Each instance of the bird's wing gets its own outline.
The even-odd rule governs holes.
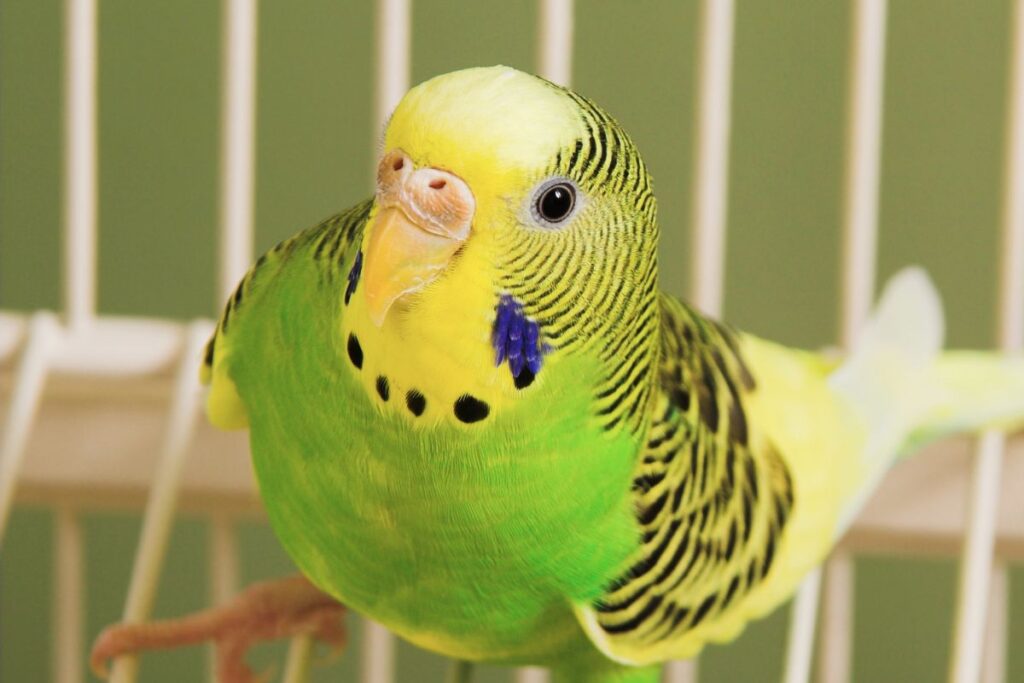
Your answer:
[[[214,333],[207,344],[200,372],[201,383],[209,386],[206,411],[211,423],[222,429],[240,429],[248,426],[248,418],[245,406],[228,371],[231,356],[242,346],[238,342],[238,327],[244,327],[244,320],[251,310],[259,310],[257,301],[267,286],[287,270],[284,266],[294,259],[308,258],[310,267],[319,267],[325,278],[349,277],[351,290],[352,260],[360,242],[372,202],[368,199],[329,219],[278,244],[258,259],[240,282],[227,302]],[[338,286],[344,289],[346,285],[343,281]]]
[[[660,388],[648,440],[638,462],[634,485],[641,542],[631,564],[597,601],[576,609],[591,639],[611,658],[636,664],[693,656],[706,642],[729,640],[750,620],[765,614],[791,595],[801,578],[825,556],[900,451],[953,424],[956,428],[1021,414],[1010,380],[984,410],[961,423],[948,417],[967,414],[954,398],[963,391],[952,360],[936,363],[942,337],[941,304],[925,273],[909,268],[893,278],[850,355],[842,362],[742,335],[703,318],[672,298],[662,297]],[[983,365],[970,360],[962,365],[979,371]]]
[[[746,361],[744,340],[727,327],[701,317],[675,299],[663,295],[659,384],[651,426],[637,465],[633,486],[641,542],[629,565],[596,602],[575,606],[579,619],[595,644],[610,658],[627,663],[641,664],[692,656],[708,641],[733,638],[751,617],[750,596],[763,591],[779,572],[779,551],[793,516],[795,482],[788,462],[749,410],[750,397],[759,392],[757,370]],[[818,357],[807,355],[800,367],[820,379],[830,370]],[[774,607],[779,600],[759,600]]]

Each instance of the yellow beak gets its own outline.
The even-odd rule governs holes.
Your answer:
[[[363,282],[365,287],[364,294],[371,320],[378,327],[382,326],[391,307],[401,297],[421,290],[442,274],[455,254],[468,237],[476,202],[466,183],[453,174],[436,168],[413,169],[412,161],[400,150],[393,150],[384,156],[379,166],[377,199],[379,208],[368,228],[369,237],[364,256]]]
[[[364,258],[364,275],[365,297],[372,322],[380,328],[393,303],[402,296],[421,290],[443,272],[463,241],[431,233],[421,228],[397,206],[380,209],[372,225],[369,242]]]

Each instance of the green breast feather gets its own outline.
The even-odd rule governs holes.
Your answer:
[[[593,373],[586,360],[549,361],[538,381],[523,390],[519,402],[470,426],[442,423],[426,432],[412,428],[409,420],[388,410],[394,399],[365,391],[360,370],[342,339],[327,347],[307,341],[342,325],[345,309],[343,284],[354,262],[363,213],[358,207],[273,250],[246,280],[241,296],[233,298],[213,345],[213,382],[230,376],[251,423],[253,453],[261,492],[277,534],[302,570],[344,602],[378,619],[412,641],[467,659],[548,660],[585,645],[570,608],[573,602],[594,599],[633,549],[636,537],[630,484],[637,438],[607,433],[580,378]],[[375,349],[362,343],[360,366]]]

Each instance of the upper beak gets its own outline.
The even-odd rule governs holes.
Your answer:
[[[365,297],[372,322],[380,328],[394,302],[403,296],[421,290],[443,273],[454,255],[468,238],[475,207],[475,200],[467,184],[452,173],[432,168],[414,169],[411,160],[399,150],[393,150],[382,159],[378,173],[377,212],[369,227],[369,239],[364,256],[363,276]]]

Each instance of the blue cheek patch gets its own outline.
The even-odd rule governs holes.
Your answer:
[[[360,278],[362,265],[362,253],[360,249],[355,258],[353,264],[347,276],[347,282],[348,282],[344,296],[344,304],[348,304],[352,295],[356,289]]]
[[[527,318],[520,303],[506,293],[499,299],[492,335],[492,342],[495,352],[495,364],[498,368],[507,360],[516,387],[522,389],[531,384],[541,369],[543,362],[543,355],[551,350],[547,345],[541,343],[538,323]]]

